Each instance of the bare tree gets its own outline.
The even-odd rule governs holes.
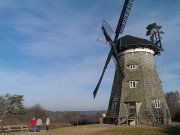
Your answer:
[[[46,110],[44,110],[44,108],[39,104],[35,104],[35,105],[27,109],[28,113],[29,116],[28,121],[33,117],[37,117],[35,118],[41,117],[43,120],[47,120],[46,119],[48,115]]]
[[[173,92],[175,91],[173,91],[165,93],[165,97],[167,102],[167,104],[169,108],[172,118],[174,118],[176,114],[180,112],[180,93],[177,91]]]

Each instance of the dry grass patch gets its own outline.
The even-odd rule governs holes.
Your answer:
[[[91,125],[87,125],[85,126],[80,126],[72,127],[68,127],[56,129],[54,129],[42,134],[43,135],[52,135],[50,134],[55,135],[60,135],[58,134],[65,135],[86,135],[95,133],[99,131],[105,131],[112,128],[108,127],[106,127]]]
[[[39,133],[33,133],[29,132],[16,134],[19,135],[57,135],[180,135],[180,127],[160,127],[142,126],[133,126],[135,127],[130,126],[124,127],[126,126],[122,126],[104,125],[87,125],[83,126],[67,127],[55,129],[51,129],[48,131],[43,131]],[[12,135],[11,133],[10,135]],[[14,133],[13,135],[15,135]]]
[[[41,134],[42,135],[60,135],[58,134],[65,135],[180,135],[180,127],[169,128],[161,127],[123,127],[117,126],[119,127],[108,125],[103,126],[99,125],[85,125],[87,126],[70,127],[57,129],[51,130],[45,133]]]
[[[100,131],[90,134],[93,135],[172,135],[171,133],[173,132],[166,132],[166,129],[164,128],[143,128],[145,127],[140,128],[136,128],[128,127],[129,128],[117,127],[119,128],[115,128],[104,131]],[[177,133],[175,134],[173,135],[180,135]]]

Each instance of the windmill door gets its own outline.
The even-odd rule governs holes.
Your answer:
[[[136,102],[129,102],[127,103],[128,113],[128,125],[136,125]]]
[[[128,111],[129,115],[135,115],[136,113],[136,102],[129,102],[128,105]]]

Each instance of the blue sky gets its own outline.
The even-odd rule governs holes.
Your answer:
[[[10,93],[11,94],[20,94],[24,95],[24,103],[27,108],[37,103],[41,105],[46,109],[55,111],[76,110],[98,110],[107,109],[111,90],[115,67],[112,59],[106,72],[97,96],[94,101],[92,94],[103,68],[107,56],[110,49],[108,45],[96,41],[97,38],[104,40],[100,27],[104,18],[115,30],[124,1],[116,0],[106,1],[108,0],[29,0],[0,0],[0,94]],[[160,57],[155,57],[157,68],[162,80],[163,88],[164,92],[180,90],[180,44],[179,34],[180,30],[179,24],[180,24],[180,0],[161,0],[157,1],[153,0],[135,0],[124,32],[122,36],[126,35],[130,35],[148,39],[145,35],[147,25],[154,22],[164,27],[162,29],[165,33],[162,42],[165,50]],[[161,65],[160,63],[159,59],[161,59]]]

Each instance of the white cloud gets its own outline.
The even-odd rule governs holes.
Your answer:
[[[0,72],[0,77],[1,75],[0,82],[1,88],[4,93],[8,92],[12,94],[20,94],[24,95],[25,99],[25,105],[29,107],[39,102],[44,108],[54,110],[85,110],[102,109],[106,109],[108,102],[110,94],[112,84],[112,80],[114,72],[112,64],[114,63],[111,62],[106,72],[100,88],[97,97],[94,101],[92,93],[95,87],[100,76],[97,72],[97,64],[94,60],[97,56],[92,57],[87,57],[79,63],[71,65],[69,66],[73,66],[68,71],[63,73],[54,71],[49,71],[43,74],[32,74],[28,72],[24,71],[6,71]],[[104,66],[104,59],[99,61],[100,65]],[[101,75],[102,70],[101,68],[100,73]],[[106,99],[106,102],[103,100]],[[101,56],[103,58],[105,57]]]

